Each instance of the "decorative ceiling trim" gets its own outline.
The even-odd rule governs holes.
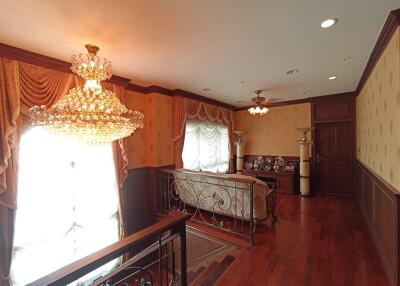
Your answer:
[[[357,95],[359,94],[364,86],[377,63],[396,30],[400,25],[400,9],[397,9],[390,12],[388,17],[384,25],[376,43],[371,54],[360,79],[356,91]]]
[[[352,92],[322,96],[293,100],[270,103],[268,106],[273,107],[311,102],[317,100],[325,100],[332,97],[341,95],[350,96],[358,95],[362,89],[371,73],[394,33],[400,25],[400,8],[390,12],[367,63],[358,84],[356,91]],[[236,107],[217,100],[206,97],[180,89],[173,90],[154,85],[146,87],[131,83],[131,79],[113,75],[109,82],[125,86],[129,90],[146,94],[153,93],[157,93],[169,96],[177,95],[186,97],[228,108],[237,111],[245,110],[249,108],[248,106],[244,107]],[[68,62],[25,50],[1,43],[0,44],[0,56],[40,66],[65,72],[72,73],[70,69],[70,63]]]
[[[130,83],[127,87],[127,89],[132,91],[146,94],[153,93],[157,93],[169,96],[180,96],[197,100],[206,103],[217,105],[226,108],[230,109],[235,110],[235,106],[224,103],[217,100],[206,97],[180,89],[173,89],[173,90],[161,87],[154,85],[146,87],[144,87],[134,84]]]
[[[1,43],[0,44],[0,56],[39,66],[68,73],[72,73],[71,68],[71,63],[43,55]],[[130,80],[122,77],[113,75],[109,82],[125,86],[127,86]]]
[[[232,105],[225,103],[203,96],[193,93],[184,90],[178,89],[176,89],[171,91],[173,96],[180,96],[193,99],[196,100],[206,103],[217,105],[222,107],[230,109],[235,110],[236,107]]]
[[[0,43],[0,57],[4,57],[39,66],[68,73],[72,73],[71,68],[71,63],[61,60],[15,47],[6,44]],[[236,107],[222,102],[180,89],[171,90],[160,86],[153,85],[146,87],[135,84],[130,82],[130,79],[114,75],[108,82],[125,86],[126,89],[145,94],[153,93],[157,93],[169,96],[176,95],[195,99],[204,102],[213,104],[233,110]]]
[[[153,93],[157,93],[169,96],[173,95],[172,94],[172,90],[166,88],[153,85],[146,87],[141,86],[136,84],[130,83],[129,83],[127,87],[127,89],[132,91],[146,94]]]
[[[343,92],[345,93],[332,94],[319,96],[300,99],[293,100],[268,103],[267,106],[269,108],[284,106],[297,104],[308,103],[312,103],[324,101],[341,99],[355,97],[357,93],[353,92]],[[250,105],[251,106],[239,107],[238,107],[233,110],[238,111],[242,111],[246,110],[252,106]]]

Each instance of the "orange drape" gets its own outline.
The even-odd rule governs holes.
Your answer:
[[[18,148],[22,122],[22,114],[26,113],[28,109],[34,105],[43,105],[50,106],[57,102],[61,96],[67,93],[70,88],[82,84],[72,74],[53,70],[3,58],[0,58],[0,148],[0,254],[0,285],[11,285],[10,271],[13,247],[14,227],[17,198],[18,164]],[[125,201],[123,193],[123,183],[127,175],[127,167],[126,140],[124,139],[113,143],[113,152],[117,181],[119,189],[121,231],[123,235]],[[112,85],[109,89],[113,89],[122,102],[124,100],[124,86]]]
[[[233,133],[234,127],[233,114],[232,110],[215,105],[199,101],[194,99],[177,96],[173,96],[173,132],[174,150],[175,168],[183,168],[182,155],[184,142],[186,121],[188,119],[193,119],[206,120],[214,122],[222,122],[226,124],[229,132],[230,152],[230,172],[233,172]]]
[[[17,175],[18,171],[18,148],[21,120],[19,116],[20,108],[18,81],[18,63],[0,58],[0,142],[1,146],[0,155],[0,254],[0,285],[11,285],[10,270],[13,247],[14,229],[16,206]]]
[[[125,224],[126,220],[125,201],[125,194],[124,183],[128,175],[128,169],[127,138],[123,138],[112,143],[113,154],[115,169],[116,179],[118,186],[119,207],[120,227],[120,231],[121,237],[124,237],[126,232]],[[104,89],[113,90],[116,95],[123,105],[125,103],[125,87],[113,84],[104,84],[103,87]]]
[[[52,106],[59,100],[61,96],[65,95],[68,91],[70,89],[73,77],[72,74],[56,71],[24,63],[18,63],[19,69],[19,78],[21,94],[21,100],[22,112],[26,114],[29,108],[36,105],[41,105]]]
[[[173,143],[174,145],[174,158],[175,168],[179,169],[183,167],[182,154],[185,134],[186,118],[186,98],[178,96],[173,96],[173,100],[172,107],[173,107],[172,114],[173,115],[172,122]]]

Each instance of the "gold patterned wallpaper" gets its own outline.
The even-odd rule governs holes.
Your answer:
[[[309,102],[303,104],[297,104],[278,107],[272,107],[266,115],[262,116],[252,116],[246,110],[240,111],[234,113],[235,129],[245,132],[244,137],[246,144],[244,153],[249,155],[264,154],[290,156],[299,156],[299,148],[297,142],[302,136],[300,132],[295,130],[296,127],[311,127],[311,106]]]
[[[379,175],[386,181],[400,191],[400,28],[398,28],[389,43],[372,72],[356,101],[356,133],[357,159],[361,161]]]
[[[128,168],[153,167],[169,165],[174,164],[172,141],[172,128],[171,124],[172,116],[172,97],[155,93],[145,94],[135,92],[127,90],[126,93],[126,104],[128,108],[140,111],[144,114],[145,118],[144,125],[144,129],[138,130],[128,138],[128,154],[129,164]]]

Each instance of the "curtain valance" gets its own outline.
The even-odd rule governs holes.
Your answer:
[[[216,121],[223,122],[227,125],[231,124],[233,122],[232,118],[233,114],[232,110],[211,104],[206,103],[202,102],[192,99],[184,99],[186,102],[186,114],[187,118],[192,119],[207,120],[212,122]]]
[[[175,168],[183,168],[182,154],[184,141],[186,123],[187,119],[194,119],[222,122],[226,124],[228,128],[230,141],[230,155],[231,153],[230,171],[233,171],[233,129],[234,125],[233,118],[233,112],[232,110],[215,105],[199,101],[191,98],[187,98],[179,96],[173,96],[173,132],[174,150]]]

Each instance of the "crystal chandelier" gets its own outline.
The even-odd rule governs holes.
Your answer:
[[[254,92],[258,95],[256,97],[252,98],[252,107],[248,109],[248,112],[252,115],[264,115],[270,110],[266,107],[265,102],[266,101],[265,97],[260,97],[261,90],[257,90]]]
[[[43,126],[55,134],[70,136],[91,144],[105,144],[129,136],[138,128],[143,128],[143,121],[144,115],[140,112],[127,109],[118,99],[114,93],[108,90],[103,91],[100,82],[111,78],[112,74],[111,69],[111,62],[97,56],[98,46],[86,45],[88,53],[85,57],[81,54],[72,56],[72,65],[71,70],[86,80],[83,89],[76,87],[70,90],[68,94],[64,96],[53,106],[49,108],[45,106],[35,106],[29,109],[29,114],[32,119],[34,125]]]

